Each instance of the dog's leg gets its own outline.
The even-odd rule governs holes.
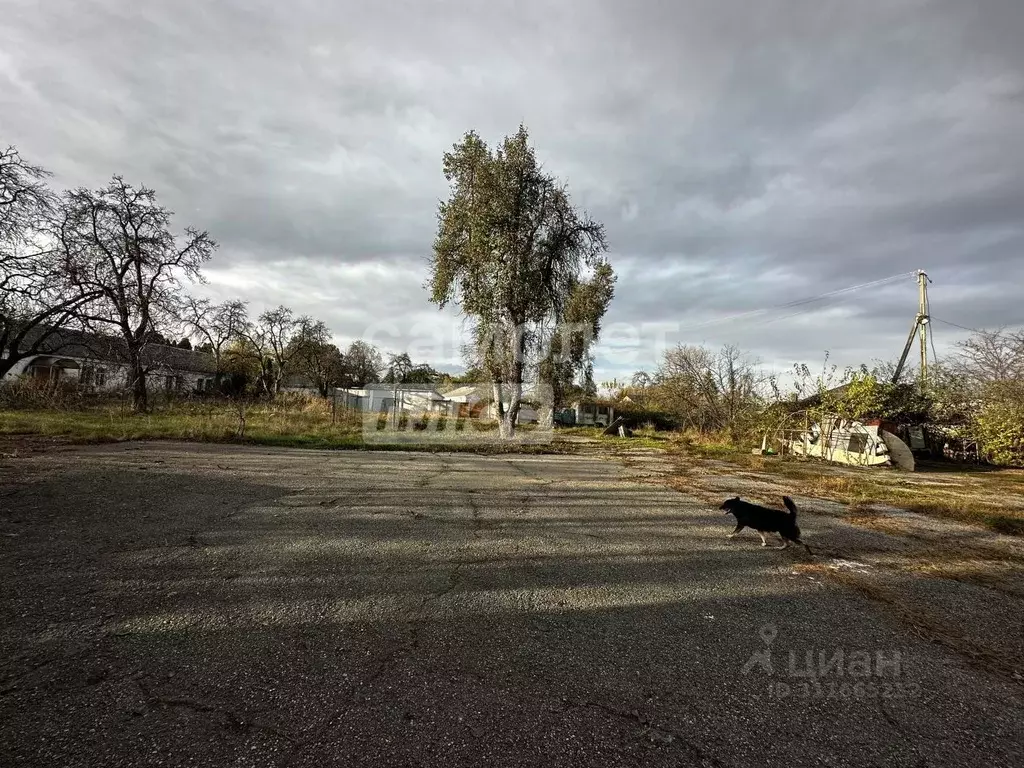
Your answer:
[[[727,535],[727,538],[732,538],[736,536],[739,532],[745,528],[745,525],[741,524],[737,524],[737,525],[733,532]]]
[[[760,536],[763,548],[767,546],[767,542],[765,537],[763,533],[759,531],[758,530],[758,535]]]
[[[780,546],[774,548],[779,549],[787,549],[790,543],[789,540],[786,539],[782,537],[779,538],[782,538],[783,544]]]

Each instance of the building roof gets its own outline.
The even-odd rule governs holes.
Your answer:
[[[126,356],[126,346],[123,340],[117,337],[64,328],[55,330],[40,346],[39,354],[56,355],[116,363],[124,363]],[[215,358],[210,354],[168,345],[150,343],[143,350],[143,362],[147,367],[212,374],[216,372]],[[25,343],[30,346],[43,335],[43,329],[37,327],[26,336]]]
[[[464,385],[443,393],[444,397],[449,400],[468,403],[468,399],[474,396],[483,400],[492,401],[494,397],[491,382],[472,385]],[[523,382],[520,398],[521,403],[539,402],[544,400],[537,384]],[[511,398],[510,393],[511,385],[506,384],[502,396],[503,401],[507,403]]]
[[[480,395],[480,385],[463,385],[447,392],[443,393],[446,398],[451,399],[468,397],[472,395]]]
[[[427,384],[398,384],[397,389],[398,393],[415,394],[422,394],[434,397],[435,399],[442,398],[438,393],[435,386]],[[395,385],[391,384],[368,384],[363,387],[340,387],[337,389],[353,394],[374,392],[393,393],[395,390]]]

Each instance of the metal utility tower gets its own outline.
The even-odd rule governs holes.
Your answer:
[[[920,374],[922,388],[927,384],[927,326],[930,321],[927,291],[927,284],[931,282],[924,270],[918,270],[917,274],[919,299],[918,311],[914,321],[903,352],[892,379],[893,384],[898,382],[913,342],[915,334],[919,334],[920,344]]]

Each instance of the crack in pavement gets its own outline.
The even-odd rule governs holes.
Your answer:
[[[668,746],[673,745],[685,751],[691,759],[699,760],[701,765],[710,768],[719,768],[725,765],[721,761],[706,754],[705,750],[692,742],[686,735],[675,729],[657,724],[651,719],[643,716],[636,710],[624,711],[606,704],[590,701],[584,701],[562,698],[563,705],[574,708],[593,708],[620,719],[628,721],[640,726],[640,733],[647,736],[654,743]]]
[[[435,480],[447,474],[451,473],[454,469],[454,465],[442,460],[440,468],[416,480],[415,484],[420,487],[425,487]]]
[[[445,586],[424,596],[416,610],[416,614],[422,614],[429,604],[444,597],[454,591],[462,579],[462,568],[467,565],[474,564],[474,559],[458,560],[453,558],[449,561],[452,567]],[[409,619],[409,639],[406,645],[406,651],[415,651],[419,645],[419,634],[425,620],[422,615]],[[478,540],[481,536],[481,526],[480,511],[478,506],[470,494],[466,495],[471,514],[471,535]]]
[[[227,707],[220,706],[188,697],[175,697],[156,695],[140,680],[136,680],[136,684],[142,693],[147,704],[151,707],[165,707],[173,709],[186,709],[194,712],[220,715],[226,720],[225,724],[237,730],[255,730],[267,732],[294,744],[299,742],[295,736],[287,730],[271,723],[266,723]]]

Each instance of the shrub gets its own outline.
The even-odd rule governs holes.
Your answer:
[[[984,399],[974,418],[973,431],[984,455],[994,464],[1004,466],[1024,466],[1024,382],[1001,382],[989,386],[986,390]]]
[[[75,381],[59,382],[51,382],[29,377],[20,377],[0,385],[0,409],[13,410],[46,409],[61,410],[80,407],[84,398]]]
[[[623,418],[625,427],[632,429],[650,428],[654,430],[665,431],[675,430],[679,427],[678,419],[670,413],[659,411],[635,408],[623,409],[616,408],[615,416]]]

